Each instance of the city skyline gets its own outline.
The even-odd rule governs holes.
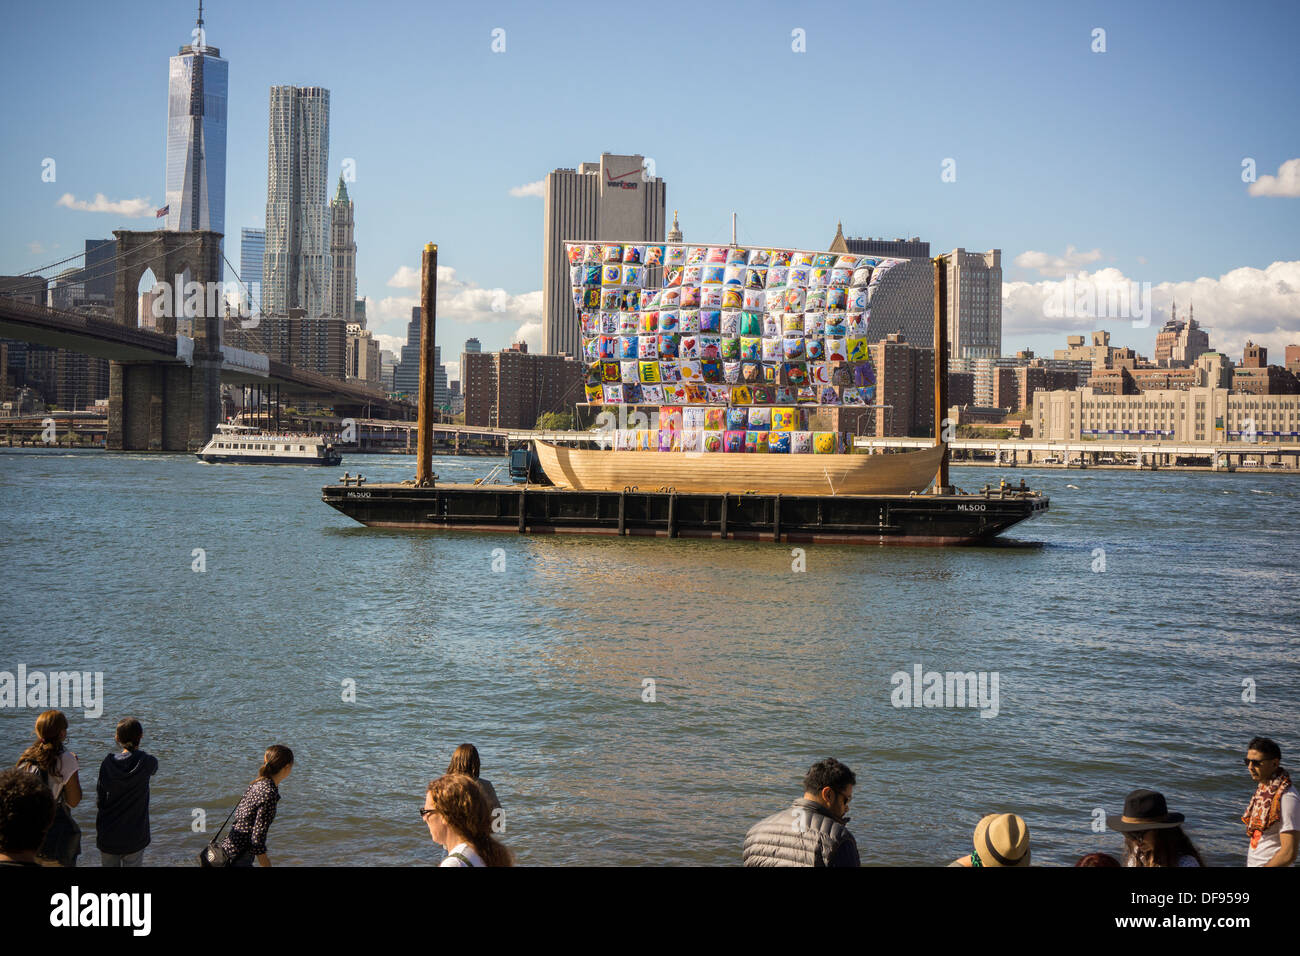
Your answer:
[[[1300,337],[1300,270],[1295,212],[1300,146],[1282,116],[1300,73],[1282,40],[1299,15],[1281,8],[1266,20],[1219,23],[1208,4],[1184,6],[1176,27],[1158,12],[1104,5],[1083,15],[1011,4],[1000,18],[945,5],[942,16],[894,9],[888,20],[822,6],[791,14],[759,3],[754,22],[734,22],[721,11],[700,11],[690,41],[674,45],[671,15],[643,24],[630,13],[612,15],[600,29],[665,50],[667,77],[713,42],[745,45],[755,68],[772,74],[761,98],[765,116],[805,116],[801,90],[883,91],[858,124],[835,123],[841,147],[814,160],[797,138],[772,150],[740,151],[754,134],[722,124],[713,150],[704,154],[673,116],[627,116],[598,123],[557,123],[558,111],[581,92],[559,55],[568,37],[538,12],[502,9],[503,51],[494,54],[492,28],[462,12],[450,10],[430,32],[431,13],[402,3],[379,10],[399,31],[354,31],[340,4],[322,3],[309,16],[236,2],[204,6],[208,29],[230,61],[226,233],[263,224],[267,90],[290,82],[328,87],[335,98],[328,183],[352,160],[348,189],[361,203],[357,291],[371,298],[370,329],[391,349],[418,294],[413,278],[421,245],[432,238],[445,250],[439,314],[440,343],[477,335],[491,351],[519,338],[541,347],[542,234],[539,186],[548,171],[606,151],[645,154],[669,181],[687,241],[726,242],[733,210],[739,213],[741,242],[820,245],[842,219],[846,236],[926,236],[936,248],[1003,249],[1003,351],[1048,349],[1066,334],[1102,328],[1149,356],[1171,300],[1194,302],[1214,347],[1236,355],[1247,338],[1278,350]],[[15,10],[4,68],[14,78],[69,41],[85,49],[87,72],[108,71],[113,82],[78,91],[75,122],[18,102],[1,168],[12,185],[0,201],[5,219],[25,224],[0,243],[6,273],[22,272],[68,254],[84,236],[147,226],[164,200],[160,165],[117,143],[146,142],[163,122],[156,72],[116,73],[107,55],[127,42],[149,60],[187,40],[193,14],[175,6],[145,5],[129,27],[89,4],[73,4],[59,36],[37,29],[36,11]],[[1082,270],[1100,290],[1127,281],[1151,284],[1150,320],[1046,316],[1043,305],[1063,276]],[[461,107],[482,118],[471,140],[437,122],[410,122],[430,42],[445,73],[462,78]],[[975,76],[999,94],[950,123],[916,120],[940,92]],[[53,99],[69,102],[77,77],[51,77]],[[1214,107],[1245,75],[1253,81],[1229,111]],[[592,68],[619,69],[618,57],[594,49]],[[317,51],[348,44],[350,56],[326,62]],[[867,51],[874,71],[863,78],[851,66]],[[40,179],[46,157],[58,163],[54,181]],[[506,235],[519,254],[507,262],[499,252]],[[1094,52],[1097,28],[1105,29],[1104,52]],[[450,131],[454,149],[431,148]],[[873,83],[872,74],[906,81]],[[955,179],[941,179],[950,158]]]

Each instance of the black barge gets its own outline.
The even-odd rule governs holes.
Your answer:
[[[535,534],[587,534],[751,540],[791,543],[966,545],[985,543],[1012,526],[1047,512],[1050,501],[1036,492],[1006,488],[975,494],[884,496],[797,496],[754,494],[681,494],[670,491],[571,491],[546,485],[370,484],[352,479],[322,489],[323,501],[354,520],[371,527]]]
[[[789,543],[965,545],[986,543],[1009,528],[1048,511],[1049,499],[1025,487],[984,488],[977,494],[960,494],[949,482],[946,444],[940,431],[935,440],[946,447],[930,491],[906,495],[792,495],[745,492],[678,493],[672,488],[587,491],[552,486],[536,462],[536,454],[520,449],[512,452],[510,472],[515,484],[441,484],[432,471],[432,439],[437,246],[429,242],[423,252],[421,291],[421,339],[417,467],[414,481],[392,484],[370,484],[346,474],[338,484],[322,488],[322,501],[356,521],[369,527],[533,534],[560,533],[755,540]],[[935,279],[935,409],[947,409],[946,275],[943,256],[933,260]]]

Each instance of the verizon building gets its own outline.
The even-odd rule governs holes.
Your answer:
[[[564,240],[622,240],[665,241],[666,186],[662,178],[650,176],[642,155],[620,155],[603,153],[598,163],[583,163],[576,169],[557,169],[546,176],[544,224],[543,331],[543,353],[580,355],[581,344],[577,312],[572,303],[568,266],[563,247]]]

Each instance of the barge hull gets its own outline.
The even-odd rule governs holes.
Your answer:
[[[514,486],[440,485],[423,489],[408,485],[338,485],[322,488],[322,500],[359,523],[378,528],[543,534],[574,534],[752,540],[787,543],[840,544],[970,545],[987,542],[1015,524],[1047,512],[1049,500],[1037,494],[862,496],[744,495],[629,491],[617,492],[572,491],[542,485]]]

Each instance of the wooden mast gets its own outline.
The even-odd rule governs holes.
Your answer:
[[[934,278],[934,385],[935,407],[934,411],[935,431],[935,444],[944,448],[935,480],[934,494],[951,494],[949,479],[949,451],[943,436],[947,413],[948,347],[947,334],[947,256],[940,255],[933,258]]]
[[[432,463],[432,434],[435,376],[436,282],[437,258],[437,245],[428,242],[423,249],[421,287],[421,343],[418,398],[416,487],[425,487],[433,484]]]

